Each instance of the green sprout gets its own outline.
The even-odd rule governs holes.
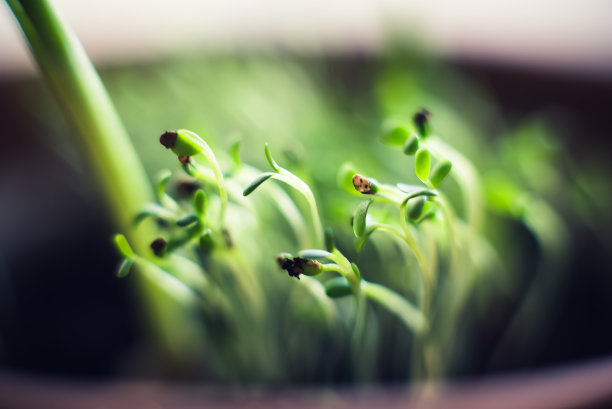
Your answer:
[[[313,230],[314,238],[313,243],[320,245],[324,239],[322,226],[315,198],[309,186],[298,177],[286,169],[279,166],[273,158],[270,151],[268,144],[265,144],[265,152],[266,158],[273,172],[263,173],[250,183],[243,191],[243,196],[248,196],[262,184],[269,179],[275,179],[287,184],[297,190],[307,201],[310,211],[311,223]]]
[[[407,300],[384,286],[371,283],[363,279],[357,265],[350,262],[334,244],[333,235],[330,229],[325,229],[325,244],[326,250],[316,249],[308,249],[302,250],[295,257],[288,253],[283,253],[277,256],[277,262],[280,268],[286,271],[290,277],[300,278],[300,276],[317,276],[325,272],[335,272],[341,275],[328,281],[324,284],[327,295],[333,298],[352,294],[355,298],[358,312],[355,323],[354,337],[359,338],[363,329],[366,306],[365,300],[370,299],[379,304],[397,316],[410,330],[420,333],[426,331],[428,326],[427,321],[423,314]],[[267,180],[273,178],[279,179],[300,191],[309,201],[311,212],[316,211],[317,207],[312,192],[306,183],[293,174],[279,166],[272,157],[266,144],[266,158],[275,173],[264,173],[254,180],[242,193],[246,196],[250,194]],[[379,190],[378,186],[375,181],[364,178],[359,175],[354,175],[352,181],[356,189],[365,194],[376,194]],[[365,216],[373,198],[360,207],[355,217],[354,228],[356,232],[365,227]],[[312,216],[312,222],[320,226],[320,218]],[[330,263],[320,263],[318,259],[327,259]],[[315,229],[318,234],[323,228]]]

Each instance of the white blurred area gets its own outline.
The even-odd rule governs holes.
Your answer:
[[[179,0],[167,1],[123,0],[88,1],[76,0],[52,0],[56,7],[72,26],[96,64],[103,65],[152,60],[186,51],[218,52],[222,53],[257,49],[276,49],[310,53],[379,53],[394,39],[401,37],[436,55],[494,62],[548,70],[577,72],[612,78],[612,0],[513,0],[410,1],[402,0],[316,0],[302,1],[280,0]],[[4,76],[35,72],[24,41],[7,5],[3,3],[0,7],[0,74]]]

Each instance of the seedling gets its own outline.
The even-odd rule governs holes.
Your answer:
[[[313,249],[301,250],[296,258],[285,252],[277,257],[278,265],[291,276],[299,279],[300,275],[316,276],[324,272],[334,272],[339,273],[340,277],[333,278],[325,282],[326,293],[333,298],[351,294],[355,297],[356,301],[358,314],[355,326],[355,334],[361,335],[362,326],[365,313],[365,299],[369,299],[379,304],[397,316],[413,331],[421,333],[427,330],[427,320],[421,312],[405,299],[384,286],[371,283],[363,279],[357,265],[349,261],[335,246],[331,231],[327,228],[325,238],[325,245],[327,250]],[[268,162],[276,173],[265,173],[254,180],[244,191],[245,196],[250,194],[267,180],[274,177],[286,183],[299,191],[308,199],[311,209],[313,223],[320,223],[315,200],[309,187],[301,179],[278,165],[272,157],[267,144],[265,151]],[[374,195],[380,190],[376,182],[356,174],[351,178],[355,187],[361,194]],[[365,219],[369,205],[373,202],[373,198],[360,206],[354,218],[354,227],[356,234],[365,232]],[[316,259],[328,259],[331,263],[321,263]],[[321,232],[324,228],[315,226],[315,232]],[[423,194],[434,193],[425,190]],[[279,174],[287,178],[275,176]]]

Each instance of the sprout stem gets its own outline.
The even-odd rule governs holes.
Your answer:
[[[386,287],[381,285],[362,280],[361,286],[364,296],[376,302],[395,315],[411,330],[419,334],[425,333],[428,329],[428,323],[427,319],[423,313],[403,297]]]

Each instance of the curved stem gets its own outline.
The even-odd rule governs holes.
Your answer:
[[[149,238],[155,234],[152,226],[148,224],[139,227],[138,232],[133,225],[133,219],[146,204],[153,201],[154,195],[146,173],[124,126],[98,74],[76,36],[47,0],[28,1],[6,0],[20,24],[45,81],[75,130],[83,149],[84,155],[91,165],[116,228],[125,233],[137,253],[150,254]],[[156,339],[160,339],[166,351],[177,355],[184,342],[176,328],[186,306],[167,302],[167,290],[151,279],[141,279],[139,283],[145,312],[151,321]],[[138,263],[146,278],[159,271],[149,263]]]
[[[450,264],[451,268],[451,272],[457,269],[452,267],[457,265],[456,260],[458,260],[458,256],[459,254],[457,248],[456,235],[454,227],[456,224],[454,213],[452,209],[448,204],[448,202],[441,193],[438,198],[434,199],[434,202],[438,203],[444,215],[445,220],[448,233],[448,238],[450,243],[451,249],[451,259]]]
[[[227,210],[228,200],[228,194],[226,189],[222,172],[218,163],[210,147],[205,143],[200,143],[203,151],[201,152],[207,159],[215,177],[215,181],[217,185],[221,202],[221,207],[219,217],[220,227],[224,227],[225,223],[225,215]],[[185,165],[186,172],[194,177],[205,181],[208,179],[201,170],[199,165],[193,161],[191,168],[196,170],[194,171],[189,169],[189,165]]]
[[[313,226],[314,235],[315,237],[313,241],[314,247],[321,247],[323,240],[323,229],[317,206],[316,201],[312,192],[308,185],[295,175],[280,166],[278,173],[274,173],[272,177],[291,186],[303,195],[307,202],[309,207]]]
[[[478,174],[472,163],[462,154],[439,138],[432,136],[427,141],[427,146],[435,157],[439,159],[445,158],[452,162],[454,171],[451,174],[460,186],[467,213],[466,218],[469,224],[478,232],[481,231],[483,214],[482,209],[482,188]]]
[[[429,326],[428,321],[422,311],[421,311],[400,295],[386,287],[378,284],[362,280],[361,287],[364,296],[376,302],[383,307],[396,316],[411,330],[418,334],[427,332]]]
[[[421,249],[416,240],[410,231],[408,224],[404,215],[405,215],[407,202],[404,201],[400,206],[400,215],[401,223],[404,234],[404,239],[414,254],[423,273],[427,288],[427,293],[430,294],[433,288],[433,274],[425,257]]]
[[[306,276],[302,276],[300,281],[305,288],[310,292],[313,297],[320,305],[325,312],[326,318],[330,324],[335,320],[337,314],[335,306],[331,299],[327,295],[324,287],[322,283],[317,279],[313,277]]]

